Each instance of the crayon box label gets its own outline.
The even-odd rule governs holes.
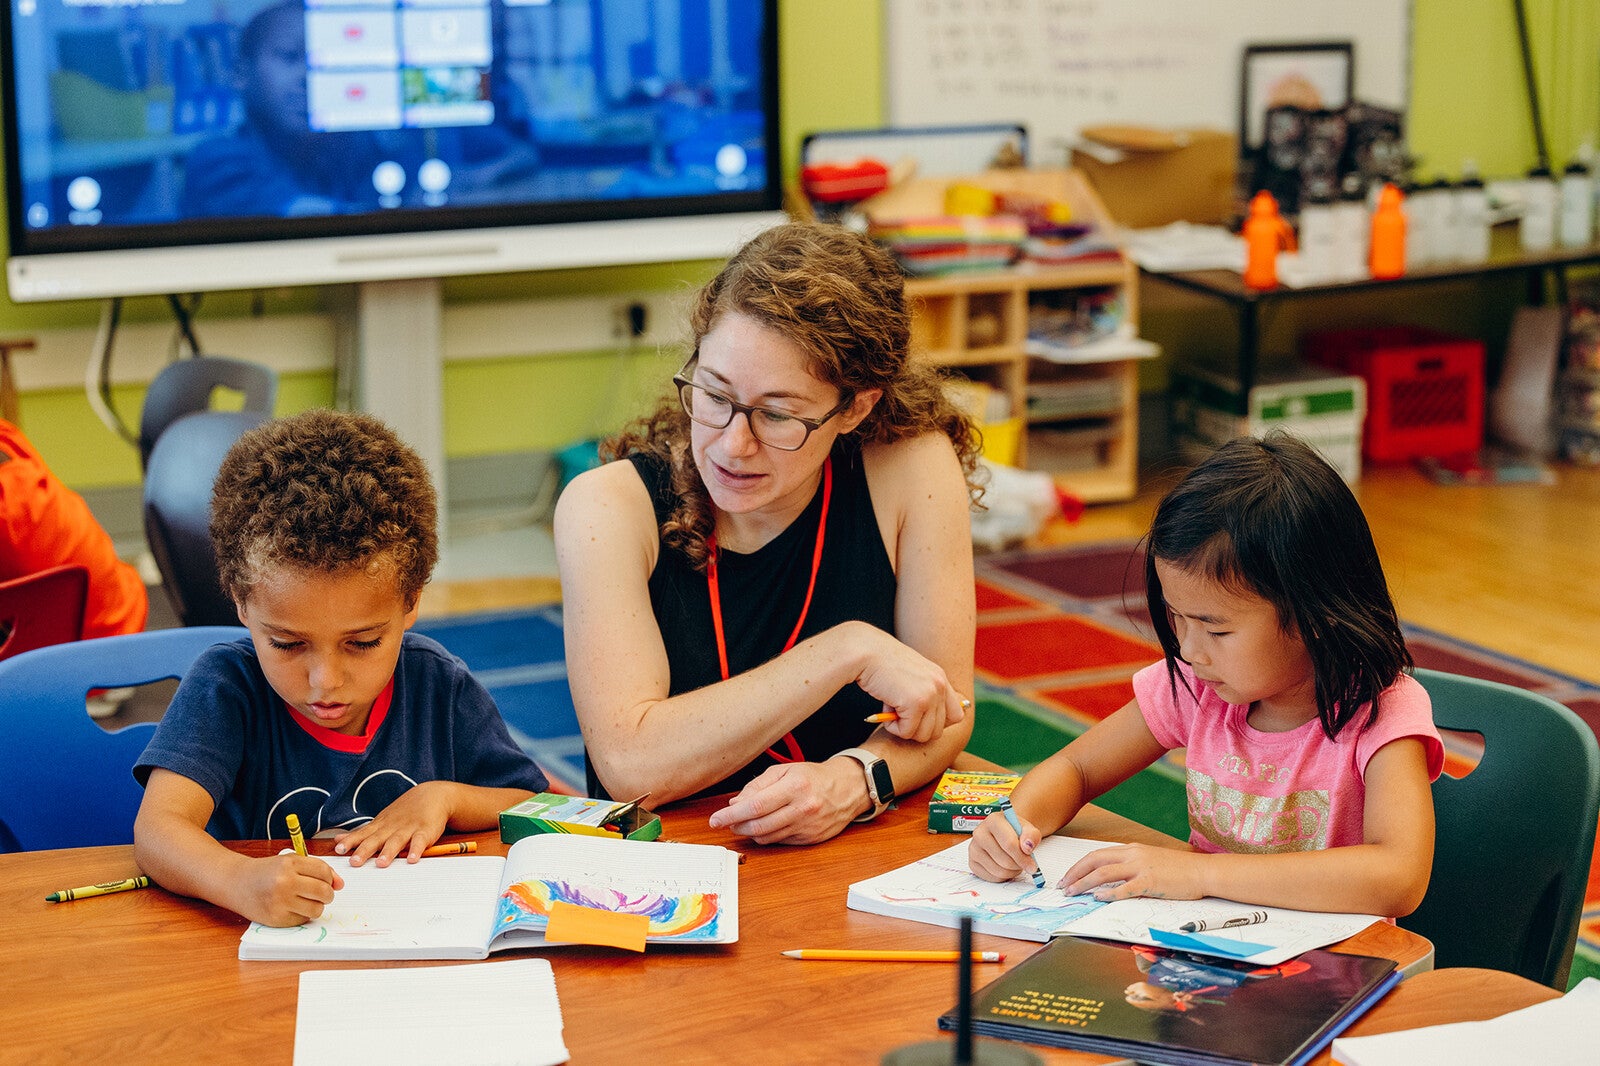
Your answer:
[[[659,838],[662,826],[659,816],[642,808],[634,808],[618,822],[611,822],[607,816],[619,804],[615,801],[540,792],[501,812],[499,818],[501,840],[509,844],[528,836],[543,833],[563,833],[650,841]]]
[[[972,832],[988,815],[996,810],[1001,800],[1009,795],[1020,778],[1018,774],[1006,772],[982,772],[946,770],[930,798],[928,827],[930,832]]]

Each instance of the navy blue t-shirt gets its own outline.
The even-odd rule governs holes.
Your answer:
[[[308,836],[327,829],[348,830],[363,825],[416,783],[437,780],[538,792],[547,787],[547,778],[511,738],[492,698],[459,660],[431,638],[408,632],[403,637],[388,710],[363,750],[339,750],[319,738],[267,683],[250,638],[213,646],[201,655],[183,681],[133,772],[142,785],[154,767],[168,769],[200,784],[217,804],[206,830],[218,839],[287,839],[286,815],[295,812]],[[360,740],[335,736],[327,740],[357,748]]]

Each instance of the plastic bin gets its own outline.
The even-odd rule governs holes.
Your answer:
[[[1368,408],[1363,437],[1363,455],[1372,462],[1390,462],[1474,452],[1482,446],[1485,408],[1485,351],[1482,342],[1417,327],[1400,326],[1325,332],[1309,335],[1302,344],[1305,357],[1315,363],[1363,378],[1367,386]]]
[[[1196,462],[1218,445],[1240,435],[1260,436],[1274,429],[1281,429],[1313,445],[1349,484],[1360,477],[1362,428],[1365,405],[1365,382],[1355,375],[1331,375],[1320,369],[1294,367],[1269,375],[1244,398],[1235,379],[1198,369],[1174,367],[1170,381],[1173,435],[1187,458]]]

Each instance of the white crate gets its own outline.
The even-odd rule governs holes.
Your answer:
[[[1247,403],[1243,403],[1237,380],[1205,371],[1174,367],[1171,377],[1173,435],[1188,457],[1197,460],[1216,446],[1240,435],[1260,436],[1273,429],[1281,429],[1313,445],[1350,484],[1360,477],[1362,432],[1366,408],[1365,382],[1361,377],[1328,374],[1325,370],[1299,367],[1270,374],[1252,388]]]

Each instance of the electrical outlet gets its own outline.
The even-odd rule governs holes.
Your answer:
[[[612,337],[618,339],[639,339],[646,333],[648,324],[648,306],[642,301],[636,300],[628,303],[613,305]]]

